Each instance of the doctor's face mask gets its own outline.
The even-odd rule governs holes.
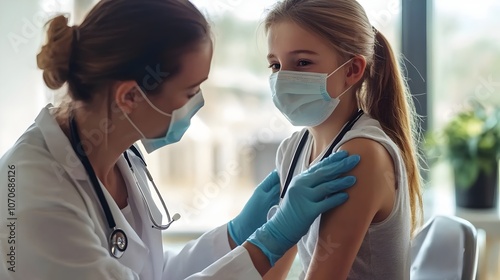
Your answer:
[[[290,122],[293,126],[316,126],[324,122],[333,112],[339,103],[339,98],[353,86],[348,88],[335,98],[332,98],[327,91],[327,79],[332,75],[351,61],[350,59],[335,70],[329,74],[306,72],[281,70],[270,75],[270,85],[274,104]]]
[[[201,89],[197,94],[196,94],[182,107],[174,110],[171,114],[164,112],[158,108],[149,100],[144,92],[138,87],[138,89],[144,99],[155,111],[170,118],[170,123],[167,131],[164,136],[156,138],[147,138],[135,124],[130,119],[125,113],[125,116],[132,126],[138,131],[141,136],[141,141],[146,151],[150,153],[164,146],[178,142],[182,137],[189,127],[193,116],[204,106],[204,101]]]

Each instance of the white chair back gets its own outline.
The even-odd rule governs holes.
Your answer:
[[[453,216],[436,216],[428,221],[415,237],[412,242],[411,255],[411,265],[410,280],[474,280],[477,272],[478,262],[477,230],[471,223],[461,218]]]

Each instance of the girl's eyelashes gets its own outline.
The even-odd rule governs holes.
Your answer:
[[[305,60],[299,60],[297,64],[297,67],[301,67],[310,66],[308,65],[312,64],[312,62]]]
[[[298,60],[295,65],[297,65],[294,67],[298,68],[310,66],[312,64],[314,64],[310,61],[306,60]],[[271,63],[268,67],[274,71],[279,71],[281,67],[282,66],[278,63]]]

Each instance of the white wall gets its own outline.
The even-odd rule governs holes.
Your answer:
[[[70,22],[75,21],[79,22],[83,15],[94,1],[90,0],[30,0],[9,1],[1,0],[0,5],[0,155],[4,154],[8,149],[35,119],[39,111],[49,102],[54,102],[54,92],[46,88],[43,82],[42,73],[36,66],[36,56],[45,40],[44,25],[49,19],[60,13],[71,13]],[[73,15],[75,1],[77,14]]]

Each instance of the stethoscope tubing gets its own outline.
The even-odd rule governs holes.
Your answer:
[[[125,151],[124,155],[130,169],[136,185],[140,192],[144,203],[146,206],[148,215],[152,223],[153,223],[152,228],[161,230],[165,230],[169,228],[172,223],[177,219],[172,219],[165,203],[150,173],[145,164],[145,171],[146,175],[153,186],[166,213],[167,217],[167,221],[168,221],[166,225],[162,225],[157,223],[153,216],[149,202],[147,200],[143,190],[139,185],[139,184],[130,160],[126,152]],[[138,157],[143,161],[142,157]],[[177,216],[174,214],[174,218]]]
[[[111,231],[108,242],[109,244],[109,251],[112,256],[116,258],[121,258],[128,246],[128,239],[126,234],[123,229],[116,227],[116,223],[102,189],[99,183],[96,175],[88,158],[83,149],[80,138],[78,134],[78,127],[73,115],[71,115],[69,123],[70,129],[70,140],[72,147],[85,169],[91,182],[105,216],[109,227]],[[151,175],[143,158],[138,150],[135,146],[131,146],[130,150],[142,161],[146,175],[153,186],[158,196],[167,216],[167,224],[163,225],[157,223],[153,216],[150,204],[147,200],[144,192],[140,186],[135,173],[135,172],[126,150],[123,154],[129,166],[135,183],[141,194],[142,199],[147,209],[148,215],[152,223],[152,228],[163,230],[168,229],[172,223],[180,218],[180,214],[175,214],[172,219],[164,201]]]
[[[296,167],[299,158],[305,146],[309,134],[309,130],[305,130],[304,134],[303,134],[299,143],[295,151],[290,165],[287,174],[285,182],[281,195],[280,194],[281,199],[284,198],[289,185],[293,177],[293,173]],[[351,130],[354,125],[364,113],[361,109],[355,113],[341,130],[320,160],[321,161],[329,156],[333,152],[333,148],[340,142],[347,132]]]
[[[288,169],[283,189],[280,196],[280,200],[283,199],[288,189],[290,183],[293,178],[293,173],[296,167],[299,158],[304,148],[308,138],[309,131],[306,129],[302,136],[298,145],[293,155],[291,163]],[[336,137],[323,156],[320,161],[321,161],[327,157],[333,152],[333,148],[340,142],[347,132],[351,130],[354,125],[364,113],[361,109],[354,114],[342,129]],[[279,204],[272,206],[269,210],[267,216],[268,221],[279,209]]]
[[[84,167],[87,172],[102,208],[107,220],[108,224],[110,228],[115,228],[116,224],[108,203],[101,188],[96,175],[86,154],[81,143],[81,140],[78,134],[77,125],[73,115],[70,118],[70,141],[74,151]]]

